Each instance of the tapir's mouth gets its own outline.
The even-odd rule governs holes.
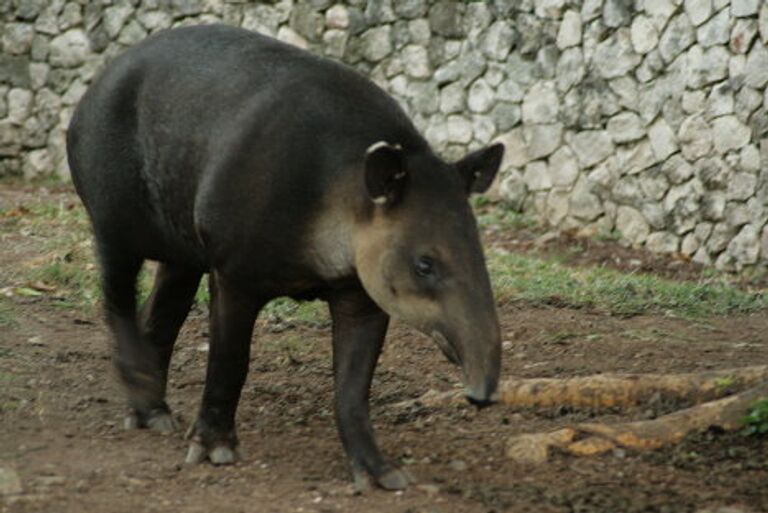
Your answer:
[[[457,366],[461,364],[457,351],[453,344],[446,338],[444,334],[436,330],[431,332],[431,336],[436,343],[449,361]]]

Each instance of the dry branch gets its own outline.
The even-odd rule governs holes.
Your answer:
[[[511,438],[508,443],[507,456],[522,463],[540,463],[546,460],[553,447],[578,456],[598,454],[620,447],[642,450],[654,449],[681,441],[688,433],[714,426],[718,426],[726,430],[737,429],[748,408],[757,401],[768,396],[768,381],[737,394],[682,410],[651,420],[623,423],[610,425],[590,423],[580,424],[546,433],[523,434]]]
[[[768,381],[768,366],[754,366],[741,368],[680,374],[606,374],[565,378],[510,379],[499,384],[499,402],[505,405],[519,407],[554,407],[565,406],[594,408],[629,407],[647,402],[660,395],[669,399],[682,399],[699,403],[722,397],[730,393]],[[396,403],[400,408],[419,404],[430,407],[436,407],[466,402],[463,393],[458,390],[447,392],[428,392],[418,399]]]

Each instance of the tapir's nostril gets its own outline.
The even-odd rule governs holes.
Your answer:
[[[479,409],[483,409],[484,408],[492,405],[496,403],[497,401],[493,399],[485,398],[487,399],[478,399],[467,394],[466,398],[469,403],[475,406]]]

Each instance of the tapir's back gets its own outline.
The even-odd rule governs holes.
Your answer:
[[[158,253],[190,255],[201,252],[194,228],[194,209],[204,195],[221,194],[228,206],[248,203],[250,220],[288,197],[293,204],[321,197],[327,184],[362,158],[367,145],[383,139],[414,147],[427,146],[395,101],[366,79],[346,67],[250,31],[224,26],[200,26],[169,30],[151,37],[113,61],[87,92],[73,117],[68,136],[68,149],[74,182],[92,217],[96,231],[135,232],[133,244],[155,246]],[[284,223],[301,222],[297,219],[283,219]],[[163,254],[146,256],[163,260]]]

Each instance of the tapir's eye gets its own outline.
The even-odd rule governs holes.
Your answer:
[[[423,256],[417,259],[414,266],[415,271],[418,276],[425,277],[433,275],[435,271],[434,267],[434,261],[431,257]]]

